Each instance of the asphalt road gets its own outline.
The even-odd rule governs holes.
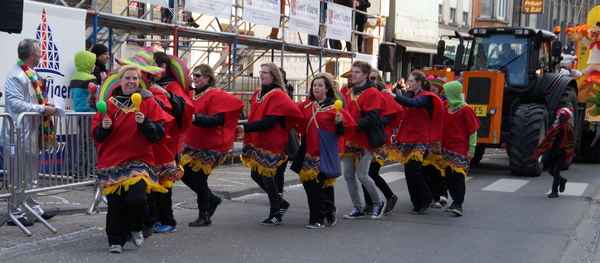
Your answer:
[[[268,216],[268,202],[265,194],[255,194],[224,201],[212,218],[213,226],[194,229],[186,225],[197,216],[191,192],[181,184],[174,186],[175,215],[179,223],[177,233],[156,234],[146,240],[142,248],[136,248],[129,241],[121,254],[109,254],[104,228],[105,213],[87,216],[79,214],[59,216],[51,223],[58,229],[70,228],[67,234],[55,236],[47,231],[19,245],[0,249],[0,262],[283,262],[600,262],[600,257],[596,257],[600,210],[597,194],[599,180],[598,165],[577,163],[562,174],[569,179],[566,192],[558,199],[551,199],[546,196],[551,187],[552,177],[546,173],[539,177],[529,178],[510,176],[507,158],[504,154],[486,154],[480,166],[471,169],[467,182],[467,192],[463,217],[456,217],[439,209],[430,208],[425,215],[410,215],[411,206],[401,166],[383,175],[400,198],[396,210],[378,220],[365,219],[345,220],[341,216],[353,209],[342,178],[336,184],[336,202],[339,209],[338,225],[315,230],[304,228],[308,221],[308,208],[304,191],[300,185],[286,187],[285,197],[292,205],[280,226],[261,226],[260,222]],[[29,239],[17,231],[12,231],[7,238]]]

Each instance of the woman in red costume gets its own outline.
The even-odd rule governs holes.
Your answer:
[[[304,116],[303,120],[299,125],[299,130],[302,136],[302,143],[307,151],[302,159],[302,168],[299,173],[300,179],[304,187],[307,196],[310,214],[309,223],[306,227],[311,229],[322,228],[327,220],[327,226],[334,226],[337,220],[336,216],[337,212],[334,199],[334,190],[333,185],[336,179],[326,177],[320,170],[321,153],[318,129],[336,134],[338,137],[339,150],[343,153],[345,138],[350,137],[354,134],[356,128],[356,124],[350,115],[343,108],[338,114],[334,108],[335,97],[332,76],[328,73],[322,73],[315,76],[311,84],[311,88],[308,99],[298,105]]]
[[[462,206],[464,199],[466,189],[465,180],[470,161],[474,156],[477,134],[480,125],[480,121],[471,107],[463,100],[462,95],[463,85],[457,81],[450,81],[443,86],[447,97],[444,121],[444,129],[442,141],[442,151],[443,161],[442,168],[444,168],[447,185],[453,200],[452,205],[445,210],[459,216],[463,216],[463,210]]]
[[[423,87],[429,85],[425,75],[421,72],[417,71],[413,71],[410,76],[408,82],[409,87],[405,97],[393,93],[387,89],[383,91],[393,97],[397,103],[404,106],[402,123],[395,137],[397,142],[393,146],[390,153],[390,158],[395,161],[401,163],[405,166],[405,173],[407,185],[413,206],[411,213],[416,214],[423,214],[434,202],[431,191],[421,174],[421,167],[424,165],[433,165],[439,168],[441,161],[441,146],[443,122],[442,100],[436,95],[423,89]]]
[[[169,158],[174,159],[176,164],[176,171],[170,167],[162,167],[161,172],[160,183],[169,191],[165,194],[159,193],[154,194],[155,202],[158,214],[158,224],[161,224],[153,231],[156,233],[168,233],[176,231],[176,221],[173,214],[172,205],[172,192],[173,182],[181,179],[183,172],[179,167],[179,160],[178,155],[182,150],[184,134],[188,127],[194,111],[194,107],[189,97],[188,92],[189,69],[176,57],[168,55],[163,52],[155,52],[153,59],[155,66],[165,69],[165,73],[154,77],[152,85],[150,88],[156,95],[157,90],[162,96],[155,96],[162,99],[162,104],[171,106],[167,112],[175,118],[175,123],[165,132],[172,139],[165,143],[170,152]]]
[[[368,130],[376,126],[381,122],[380,118],[388,114],[385,99],[381,93],[376,89],[376,84],[368,79],[372,69],[369,63],[362,61],[355,61],[352,66],[352,80],[353,86],[346,95],[345,99],[346,103],[346,108],[358,125],[357,130],[353,137],[348,140],[346,144],[346,150],[344,156],[344,176],[353,205],[354,209],[348,214],[344,215],[344,219],[352,219],[364,217],[363,207],[361,201],[359,187],[357,180],[367,189],[369,194],[373,201],[373,213],[370,219],[377,219],[382,216],[385,203],[379,196],[376,185],[368,175],[369,167],[374,155],[373,150],[382,145],[372,146],[370,140],[367,136]]]
[[[246,166],[252,169],[251,174],[252,179],[267,193],[270,205],[269,217],[262,222],[263,225],[281,225],[283,215],[289,206],[282,206],[286,209],[280,209],[280,203],[288,204],[280,195],[274,179],[274,175],[277,169],[287,158],[284,152],[291,128],[303,117],[300,111],[284,90],[284,86],[282,76],[277,66],[273,63],[261,64],[260,78],[262,87],[253,94],[251,101],[248,122],[238,126],[237,131],[244,134],[244,144],[241,159]]]
[[[140,92],[140,81],[141,73],[139,67],[132,65],[128,65],[121,68],[118,73],[119,85],[107,102],[107,116],[103,116],[101,112],[97,112],[92,123],[93,131],[92,135],[98,147],[98,178],[108,201],[108,207],[106,231],[110,247],[110,252],[119,253],[130,234],[135,246],[141,246],[143,242],[142,230],[148,207],[147,202],[147,193],[154,192],[166,192],[165,188],[158,184],[158,178],[151,170],[151,166],[155,164],[152,145],[161,141],[165,135],[165,124],[173,118],[162,110],[157,102],[151,96],[143,98],[138,112],[131,101],[131,95],[136,92]]]
[[[213,169],[217,168],[225,159],[237,135],[236,130],[238,123],[238,118],[244,108],[244,102],[237,97],[215,88],[216,80],[212,68],[205,63],[194,68],[193,75],[194,90],[190,94],[195,111],[192,117],[192,124],[186,132],[182,154],[181,162],[184,167],[184,174],[182,181],[196,193],[199,215],[197,219],[188,224],[193,227],[210,226],[212,217],[217,207],[223,201],[219,197],[213,194],[208,186],[207,180]]]

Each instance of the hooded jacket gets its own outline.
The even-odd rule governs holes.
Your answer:
[[[85,51],[79,51],[75,54],[74,58],[74,62],[76,69],[75,75],[71,79],[70,88],[73,98],[75,112],[94,112],[95,110],[90,107],[86,105],[87,98],[90,93],[88,89],[88,84],[91,82],[96,84],[96,77],[91,74],[93,68],[96,60],[96,56],[93,52]]]

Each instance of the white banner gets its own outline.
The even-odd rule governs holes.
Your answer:
[[[184,10],[198,13],[208,15],[225,19],[229,20],[231,17],[232,4],[231,0],[186,0]]]
[[[42,48],[42,58],[39,65],[34,69],[43,77],[52,79],[48,82],[47,93],[51,103],[56,96],[65,100],[64,110],[73,110],[73,104],[69,86],[70,80],[76,72],[73,59],[76,52],[85,49],[85,24],[86,10],[42,3],[33,1],[24,1],[23,25],[22,34],[11,34],[0,32],[0,50],[4,51],[0,53],[0,74],[0,91],[4,92],[6,75],[15,64],[18,57],[17,48],[20,41],[27,38],[40,40]],[[4,96],[0,102],[4,104]]]
[[[168,0],[148,0],[144,1],[152,5],[164,7],[169,7]]]
[[[279,28],[280,12],[280,0],[244,0],[243,15],[243,21],[267,26]]]
[[[328,3],[327,7],[326,38],[330,39],[334,39],[347,41],[351,41],[352,31],[353,26],[352,15],[352,8],[344,6],[338,4]]]
[[[320,4],[319,0],[290,0],[290,12],[289,29],[298,32],[306,33],[312,35],[318,35],[319,24]]]

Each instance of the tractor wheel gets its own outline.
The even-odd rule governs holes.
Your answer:
[[[485,146],[481,145],[477,145],[475,149],[474,157],[473,158],[470,162],[470,165],[478,165],[482,159],[483,156],[485,152]]]
[[[548,128],[548,113],[545,105],[532,103],[533,104],[522,104],[516,110],[511,122],[511,137],[508,151],[510,152],[509,156],[510,168],[513,175],[529,176],[533,177],[538,176],[542,173],[542,164],[539,158],[532,158],[533,153],[545,135]]]
[[[598,142],[592,147],[590,146],[595,136],[596,132],[594,131],[584,131],[583,134],[580,149],[581,154],[583,158],[586,162],[595,163],[600,163],[600,142]]]

